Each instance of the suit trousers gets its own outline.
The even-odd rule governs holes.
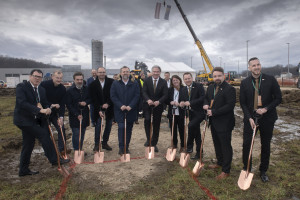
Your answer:
[[[122,151],[124,148],[124,137],[125,127],[125,123],[118,123],[118,135],[119,147]],[[126,125],[126,149],[128,150],[131,138],[133,125],[133,122],[127,122]]]
[[[177,132],[178,129],[179,131],[180,143],[180,147],[184,147],[184,119],[182,119],[179,115],[175,115],[174,120],[174,124],[173,139],[173,143],[176,148],[177,146],[178,142],[177,135],[178,130]],[[171,132],[172,135],[172,128],[173,114],[172,116],[169,120],[169,125]]]
[[[50,119],[51,123],[53,124],[56,129],[58,133],[58,148],[60,152],[64,151],[64,144],[62,136],[60,127],[57,122],[58,118],[57,116],[51,116]],[[62,125],[62,126],[63,135],[65,140],[66,142],[66,137],[64,125]]]
[[[161,120],[162,114],[162,109],[159,107],[155,107],[157,108],[153,108],[153,114],[152,112],[153,118],[153,122],[152,131],[153,133],[151,141],[151,146],[153,146],[157,145],[159,137],[159,133]],[[144,118],[145,116],[144,124],[147,140],[148,143],[150,139],[150,135],[151,117],[151,110],[149,107],[148,109],[144,109]]]
[[[190,121],[188,125],[188,136],[187,145],[187,149],[189,149],[193,150],[194,140],[196,143],[196,150],[198,154],[200,153],[201,141],[202,141],[201,139],[200,124],[203,119],[202,120],[201,116],[198,116],[193,113],[192,113],[188,116],[190,116]]]
[[[107,143],[109,139],[110,134],[112,126],[112,123],[113,119],[106,119],[105,122],[105,128],[103,134],[102,140],[102,144],[107,144]],[[95,138],[94,136],[95,145],[99,145],[100,134],[101,126],[101,121],[102,121],[101,117],[99,117],[96,123],[95,130]]]
[[[19,172],[22,173],[26,173],[29,169],[30,160],[31,156],[35,143],[35,139],[37,138],[41,144],[46,156],[48,159],[50,163],[56,163],[57,161],[57,156],[52,142],[50,138],[49,132],[46,126],[42,127],[36,124],[37,125],[29,126],[18,126],[22,131],[22,135],[23,141],[21,154],[20,159],[20,167]]]
[[[77,150],[79,150],[79,132],[80,128],[72,128],[72,142],[74,151]],[[81,131],[81,142],[80,140],[81,144],[80,147],[81,147],[80,149],[82,150],[84,140],[85,132],[86,128],[83,128],[82,126]]]
[[[258,130],[260,131],[261,147],[261,161],[259,169],[262,172],[266,172],[268,169],[270,157],[271,140],[273,135],[274,123],[275,122],[270,122],[263,118],[258,120],[258,125],[259,123]],[[250,125],[249,121],[245,122],[244,123],[243,144],[243,160],[244,168],[246,171],[248,161],[251,143],[252,139],[252,135],[253,131]],[[250,171],[252,167],[252,157],[250,160]]]
[[[230,173],[231,165],[233,154],[232,146],[231,145],[232,131],[222,132],[217,132],[214,127],[215,126],[211,126],[212,139],[213,139],[214,146],[217,160],[217,164],[220,166],[222,166],[222,171],[226,173]]]

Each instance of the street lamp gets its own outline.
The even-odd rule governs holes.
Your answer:
[[[251,40],[247,40],[246,42],[247,54],[246,68],[247,72],[247,78],[248,76],[248,71],[249,73],[248,68],[248,42]]]
[[[288,46],[288,77],[289,75],[289,44],[291,43],[286,43]]]
[[[222,57],[218,57],[220,58],[220,67],[222,67],[222,63],[221,65],[222,61]]]
[[[224,74],[225,72],[225,62],[224,64]]]
[[[193,68],[192,62],[193,56],[191,56],[191,68]]]

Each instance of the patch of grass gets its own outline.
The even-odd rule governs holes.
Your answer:
[[[15,199],[21,200],[36,199],[52,199],[56,194],[59,189],[60,183],[61,183],[61,179],[60,175],[55,177],[49,177],[42,180],[43,181],[36,182],[28,180],[26,184],[22,183],[12,184],[10,184],[3,182],[0,183],[0,199],[12,200]],[[30,177],[24,177],[24,179],[30,179]]]

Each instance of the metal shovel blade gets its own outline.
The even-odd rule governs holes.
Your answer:
[[[102,152],[98,151],[94,153],[94,163],[103,163],[104,161],[104,152]]]
[[[69,171],[65,169],[64,166],[60,166],[59,168],[58,166],[58,171],[65,177],[67,177],[71,174],[68,172]]]
[[[81,164],[83,162],[84,158],[84,151],[82,151],[76,150],[74,154],[74,162],[77,164]]]
[[[166,159],[169,161],[174,161],[174,160],[176,156],[176,149],[174,148],[168,148],[167,151],[166,155]]]
[[[201,162],[197,161],[193,169],[193,171],[192,171],[195,176],[199,176],[201,171],[204,167],[204,163],[199,163]]]
[[[253,173],[249,173],[247,177],[247,171],[243,170],[242,170],[239,177],[238,182],[238,186],[241,188],[239,189],[246,190],[250,187],[254,174]]]
[[[145,155],[146,159],[153,159],[154,157],[154,147],[149,147],[151,148],[147,147],[145,149]]]
[[[130,162],[130,154],[124,154],[120,157],[120,161],[123,162]]]
[[[179,164],[184,168],[187,167],[188,163],[190,159],[190,154],[186,153],[181,153]]]

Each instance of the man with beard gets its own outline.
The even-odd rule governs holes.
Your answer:
[[[49,107],[52,108],[52,112],[49,118],[51,122],[55,127],[58,133],[58,145],[61,155],[64,155],[64,142],[63,140],[61,131],[60,126],[62,126],[63,134],[64,138],[66,139],[65,131],[64,126],[65,103],[65,101],[66,89],[64,85],[62,85],[63,73],[59,70],[57,70],[53,72],[52,77],[51,75],[52,80],[42,81],[41,86],[45,88],[47,100],[51,106]]]
[[[67,90],[66,99],[66,103],[69,113],[69,123],[72,130],[73,135],[72,136],[72,142],[74,151],[79,149],[79,140],[80,122],[82,119],[81,132],[81,145],[80,149],[82,149],[84,138],[86,127],[89,126],[90,121],[89,120],[89,110],[88,106],[90,103],[90,98],[89,98],[87,86],[83,85],[84,75],[80,72],[75,72],[73,76],[74,81],[74,85],[73,85]]]
[[[268,182],[270,180],[266,174],[269,166],[270,152],[270,145],[273,133],[274,124],[278,117],[277,115],[276,108],[282,101],[282,97],[279,85],[275,78],[271,76],[261,73],[261,65],[259,59],[254,57],[249,60],[248,64],[248,68],[252,75],[248,77],[241,82],[240,91],[240,104],[242,108],[244,115],[244,122],[243,145],[243,161],[244,167],[242,168],[246,171],[252,138],[252,133],[255,126],[255,115],[262,116],[258,121],[258,128],[260,132],[261,146],[261,163],[259,168],[261,180],[264,182]],[[250,172],[251,170],[251,163],[250,165]]]
[[[95,138],[94,136],[95,143],[93,151],[98,151],[99,149],[99,142],[100,136],[101,122],[100,111],[104,111],[102,112],[105,113],[106,124],[105,122],[105,129],[103,134],[102,149],[106,149],[106,150],[110,151],[113,149],[108,145],[109,137],[111,130],[113,118],[113,102],[111,101],[110,94],[111,86],[114,81],[113,79],[107,77],[106,75],[106,71],[104,67],[99,67],[97,70],[97,76],[96,80],[91,83],[89,87],[89,93],[91,97],[92,102],[94,106],[94,110],[93,114],[96,122],[95,131]]]
[[[51,115],[51,110],[49,107],[49,103],[47,102],[45,89],[39,86],[43,77],[42,71],[38,69],[33,69],[30,74],[28,82],[18,84],[16,88],[16,103],[14,113],[14,123],[17,127],[21,129],[23,138],[21,155],[20,160],[19,176],[34,175],[38,174],[38,171],[31,171],[29,167],[31,155],[35,144],[35,139],[37,138],[41,144],[47,158],[53,165],[57,165],[57,156],[52,142],[51,142],[45,115]],[[61,163],[65,163],[69,162],[69,160],[60,159]]]
[[[126,113],[126,153],[130,153],[129,148],[132,133],[133,123],[136,118],[136,114],[138,107],[138,101],[140,97],[140,92],[139,86],[137,82],[130,74],[128,67],[125,66],[120,69],[120,77],[118,81],[114,81],[111,87],[111,99],[114,105],[114,115],[115,119],[118,124],[118,133],[119,149],[119,153],[121,156],[124,152],[124,144],[125,146],[124,139],[125,123],[124,119]]]
[[[158,142],[160,126],[162,113],[163,111],[163,105],[166,100],[167,100],[168,94],[168,89],[166,81],[160,77],[161,72],[161,68],[157,65],[156,65],[152,67],[152,76],[145,79],[143,86],[143,100],[144,98],[143,107],[144,116],[145,118],[144,123],[147,140],[144,145],[144,146],[148,146],[150,145],[155,147],[155,152],[158,152],[157,144]],[[150,136],[151,114],[152,112],[153,116],[153,132],[152,141],[149,141]]]
[[[186,86],[180,89],[179,96],[180,107],[184,108],[185,107],[190,108],[189,112],[189,116],[188,116],[190,121],[188,125],[188,132],[187,149],[187,153],[192,153],[193,151],[194,139],[196,143],[196,152],[195,156],[190,159],[199,159],[200,157],[201,136],[200,129],[200,124],[204,117],[203,103],[205,95],[205,92],[202,84],[194,82],[193,83],[193,78],[191,73],[190,72],[186,72],[183,76],[184,84],[185,82]]]
[[[224,73],[223,68],[219,67],[215,67],[212,72],[214,83],[209,86],[205,96],[203,109],[207,111],[207,115],[209,116],[209,122],[215,150],[217,161],[217,165],[209,165],[209,167],[214,169],[217,168],[222,167],[222,173],[216,177],[218,180],[223,179],[229,176],[230,172],[231,165],[233,152],[232,150],[231,141],[232,131],[235,125],[234,110],[236,99],[236,95],[235,88],[228,84],[224,79]]]

